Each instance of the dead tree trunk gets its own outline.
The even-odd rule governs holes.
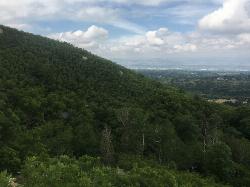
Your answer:
[[[112,164],[114,160],[114,150],[113,146],[112,141],[111,129],[109,127],[105,126],[104,130],[102,132],[101,145],[101,149],[103,160],[105,164]]]
[[[207,143],[208,129],[208,122],[206,118],[204,118],[202,122],[201,130],[203,141],[203,148],[202,152],[203,150],[203,156],[205,160],[205,156],[207,151]]]

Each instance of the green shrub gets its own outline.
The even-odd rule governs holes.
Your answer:
[[[177,187],[176,179],[174,175],[166,170],[162,169],[153,168],[149,167],[145,167],[143,168],[134,168],[131,172],[131,176],[132,182],[133,180],[135,184],[139,184],[139,186],[152,187]]]
[[[152,165],[151,161],[138,160],[138,164],[135,160],[130,163],[133,165],[131,169],[125,169],[104,166],[100,163],[100,159],[87,156],[82,157],[78,160],[64,156],[57,158],[46,158],[40,159],[36,157],[29,158],[26,162],[21,174],[24,182],[24,187],[91,187],[166,187],[221,187],[224,185],[218,185],[213,181],[209,179],[203,179],[198,175],[193,174],[186,172],[178,172],[159,165],[156,163]]]
[[[8,172],[0,172],[0,187],[7,187],[11,186],[9,185],[10,177],[7,173]]]
[[[28,159],[22,172],[24,180],[24,186],[27,187],[60,187],[64,186],[71,187],[86,187],[90,186],[91,182],[86,173],[82,171],[81,170],[79,166],[77,161],[69,158],[70,157],[64,156],[57,159],[49,159],[48,161],[44,162],[39,161],[39,159],[35,157]]]

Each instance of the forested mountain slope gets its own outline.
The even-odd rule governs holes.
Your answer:
[[[136,156],[141,158],[154,160],[163,165],[178,169],[199,172],[203,175],[213,177],[219,182],[231,184],[235,186],[247,186],[250,182],[249,168],[250,164],[250,125],[250,108],[230,108],[220,105],[210,104],[199,98],[194,98],[173,88],[164,86],[102,58],[68,44],[22,32],[2,26],[0,27],[0,89],[0,170],[7,170],[13,173],[19,172],[27,158],[32,156],[43,157],[56,157],[62,155],[66,155],[78,158],[83,155],[100,156],[104,164],[115,166],[125,157]],[[126,161],[120,166],[126,169]]]

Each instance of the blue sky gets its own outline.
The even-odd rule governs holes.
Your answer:
[[[2,24],[22,30],[46,36],[57,40],[69,42],[76,46],[84,48],[94,53],[110,59],[115,59],[116,61],[126,65],[126,62],[151,62],[157,64],[156,59],[162,64],[165,61],[176,61],[177,58],[179,63],[184,63],[191,60],[195,63],[204,62],[205,59],[219,59],[223,64],[230,59],[229,66],[233,58],[241,60],[233,60],[238,63],[246,64],[250,56],[250,0],[17,0],[0,0],[0,24]]]

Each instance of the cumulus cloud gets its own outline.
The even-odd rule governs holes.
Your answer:
[[[205,30],[214,32],[231,33],[235,33],[250,32],[250,0],[224,0],[223,3],[222,7],[215,11],[209,14],[202,18],[199,22],[199,27],[201,30]]]
[[[80,30],[67,32],[61,33],[57,33],[49,35],[49,37],[60,41],[63,41],[71,43],[79,47],[85,48],[91,50],[97,49],[101,44],[102,42],[108,38],[108,32],[106,29],[93,25],[90,27],[85,31]]]
[[[166,28],[160,28],[157,30],[149,31],[144,34],[140,34],[129,36],[113,39],[108,39],[108,32],[106,29],[93,25],[85,31],[81,30],[59,33],[49,35],[49,37],[57,40],[62,41],[68,42],[76,46],[84,48],[102,56],[109,57],[130,56],[130,57],[139,55],[146,57],[159,56],[163,56],[171,53],[190,52],[195,52],[198,47],[193,43],[187,40],[187,37],[183,37],[180,33],[171,32]]]
[[[126,58],[159,58],[157,57],[164,58],[171,54],[178,54],[189,53],[193,54],[202,53],[223,53],[231,50],[238,49],[247,50],[250,46],[250,34],[246,33],[234,36],[228,35],[223,36],[219,35],[204,34],[199,32],[183,33],[173,32],[166,28],[160,28],[156,30],[148,31],[143,34],[139,34],[114,38],[108,38],[108,32],[106,29],[92,25],[86,31],[80,30],[54,34],[49,36],[54,39],[71,43],[76,46],[84,48],[99,55],[109,58],[117,58],[121,57]]]
[[[164,41],[162,37],[168,33],[168,29],[166,28],[160,28],[159,30],[155,31],[150,31],[146,33],[146,37],[148,42],[150,43],[148,44],[155,45],[163,45],[164,43]]]

